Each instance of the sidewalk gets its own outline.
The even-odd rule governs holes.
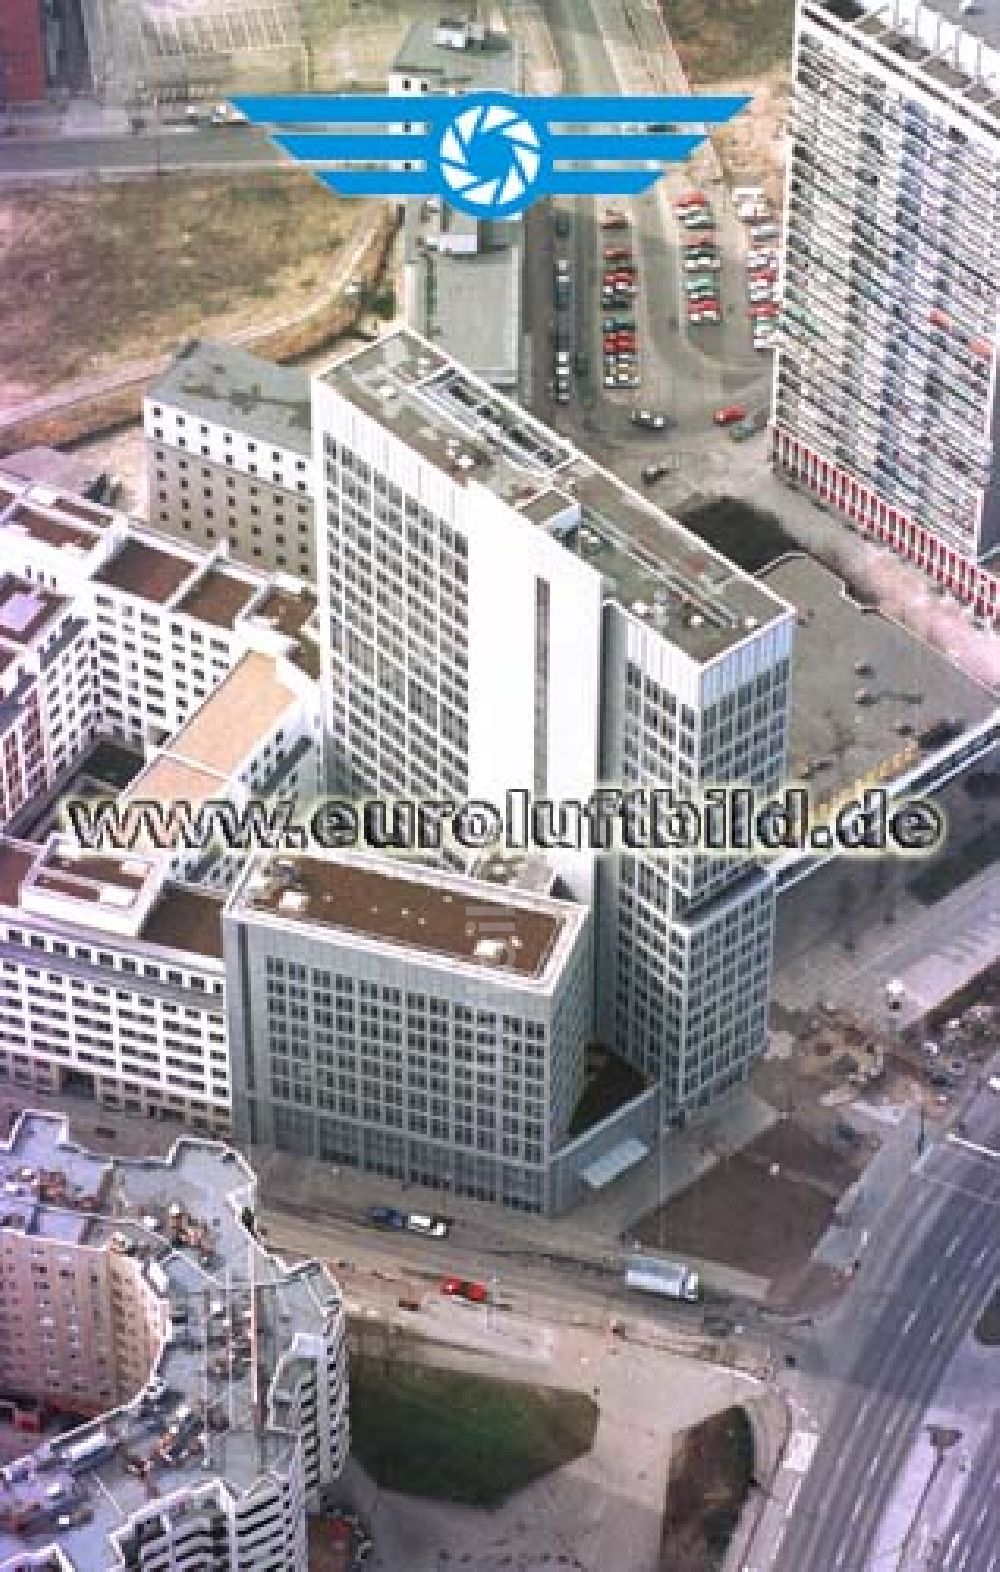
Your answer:
[[[0,127],[13,127],[15,135],[38,137],[104,137],[128,134],[130,130],[130,113],[120,105],[104,105],[91,98],[73,97],[64,104],[49,102],[44,104],[9,106],[0,120]]]

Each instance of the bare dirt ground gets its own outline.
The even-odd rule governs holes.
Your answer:
[[[794,0],[721,0],[707,8],[701,0],[660,0],[660,9],[691,86],[726,93],[750,93],[752,105],[712,139],[728,180],[734,185],[751,183],[763,186],[777,211],[782,207],[785,163],[785,131],[789,100]]]
[[[0,410],[11,409],[69,379],[101,375],[119,364],[169,351],[189,335],[227,336],[261,320],[293,316],[322,296],[325,282],[335,271],[338,253],[372,224],[376,203],[341,202],[307,177],[262,173],[233,180],[210,177],[177,177],[12,193],[0,201]]]
[[[676,1439],[671,1457],[658,1572],[708,1572],[721,1564],[747,1494],[754,1469],[753,1435],[745,1410],[734,1406],[681,1433]]]
[[[842,1194],[861,1172],[871,1149],[859,1141],[846,1148],[838,1144],[832,1127],[823,1140],[795,1116],[781,1121],[739,1152],[723,1158],[701,1180],[640,1221],[636,1231],[641,1242],[660,1251],[712,1260],[771,1280],[801,1269],[832,1218]]]

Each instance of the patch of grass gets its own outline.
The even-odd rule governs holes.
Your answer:
[[[659,0],[663,17],[693,87],[720,81],[750,80],[776,68],[790,69],[795,0],[715,0],[707,7],[702,0]]]
[[[709,1572],[721,1566],[753,1478],[754,1452],[752,1429],[745,1409],[734,1406],[685,1431],[680,1440],[670,1467],[662,1532],[659,1572]]]
[[[539,1477],[589,1451],[598,1419],[598,1406],[584,1394],[549,1389],[364,1355],[354,1355],[350,1361],[352,1453],[380,1486],[409,1494],[486,1507],[495,1506]]]
[[[944,898],[965,882],[1000,860],[1000,844],[995,827],[990,826],[956,849],[948,847],[947,854],[938,853],[923,870],[908,882],[909,891],[925,906],[933,905]]]
[[[311,281],[328,274],[333,256],[354,222],[364,217],[364,203],[350,209],[306,175],[239,172],[237,178],[168,176],[110,184],[21,190],[0,197],[0,382],[41,391],[75,376],[99,373],[113,365],[172,350],[185,338],[250,324],[259,318],[253,302],[272,299],[281,311],[312,300]]]
[[[982,1313],[975,1327],[975,1337],[978,1342],[989,1347],[995,1347],[1000,1346],[1000,1288],[994,1294],[990,1302]]]
[[[647,1082],[639,1072],[612,1053],[595,1045],[587,1049],[585,1087],[571,1120],[569,1132],[571,1138],[581,1134],[639,1095],[646,1088]]]
[[[83,762],[86,772],[96,780],[123,789],[131,782],[143,767],[142,755],[109,740],[101,740]]]
[[[795,538],[786,531],[775,514],[755,507],[738,499],[723,497],[706,502],[682,513],[682,521],[687,527],[749,572],[757,572],[788,552],[801,550]]]

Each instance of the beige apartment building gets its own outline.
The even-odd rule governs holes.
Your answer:
[[[183,348],[168,371],[153,385],[143,404],[150,520],[156,528],[209,549],[225,542],[234,558],[267,570],[285,572],[315,582],[316,566],[311,464],[312,451],[309,377],[305,373],[273,364],[232,346],[194,341]]]

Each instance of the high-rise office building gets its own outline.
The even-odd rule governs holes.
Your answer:
[[[793,613],[781,601],[563,440],[413,333],[404,330],[341,361],[313,382],[324,702],[331,757],[356,784],[385,794],[499,798],[516,787],[556,799],[588,798],[596,785],[669,787],[690,797],[709,785],[745,783],[770,792],[784,775]],[[701,1102],[740,1077],[764,1044],[773,916],[772,886],[747,858],[698,858],[682,853],[597,860],[597,1013],[602,1039],[662,1085],[664,1116]],[[594,898],[594,855],[565,849],[558,854],[561,874],[578,899]]]
[[[794,103],[788,176],[783,319],[774,383],[773,456],[779,471],[840,510],[856,527],[917,564],[984,618],[1000,618],[1000,461],[997,374],[1000,223],[1000,29],[993,8],[943,0],[933,9],[917,0],[801,0],[796,27]]]
[[[584,1084],[585,1052],[592,1025],[590,914],[584,906],[520,888],[497,889],[470,878],[416,866],[404,859],[340,854],[331,859],[270,859],[249,871],[227,907],[224,944],[232,990],[229,1013],[231,1058],[237,1078],[233,1113],[240,1138],[531,1211],[558,1210],[572,1181],[559,1161]]]

